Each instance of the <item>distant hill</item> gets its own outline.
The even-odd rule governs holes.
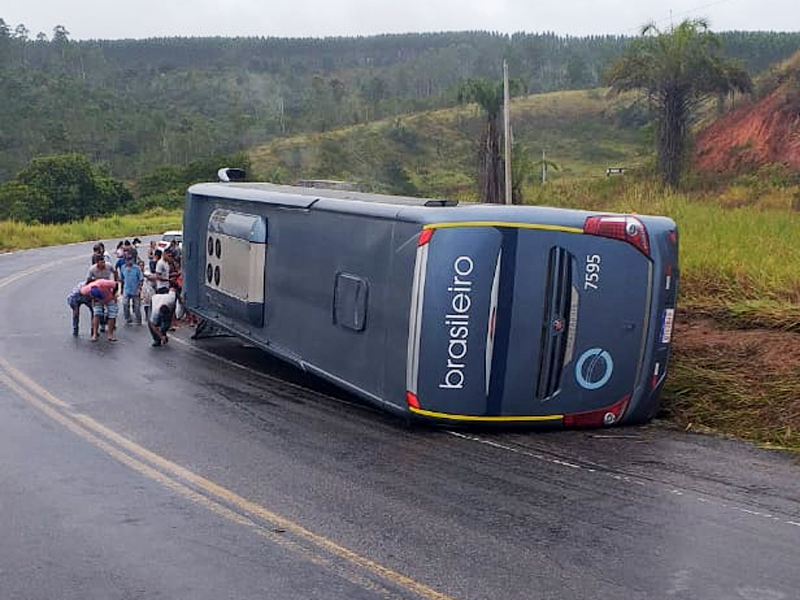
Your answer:
[[[800,171],[800,50],[788,60],[763,77],[759,98],[742,106],[718,119],[699,134],[696,141],[695,166],[702,171],[737,173],[755,170],[767,164],[781,164],[794,171]]]
[[[300,179],[343,179],[359,183],[363,189],[371,191],[473,200],[476,194],[477,152],[476,144],[486,119],[474,105],[416,113],[330,131],[280,138],[250,149],[250,158],[254,177],[282,183],[292,183]],[[633,168],[642,164],[650,152],[645,115],[631,107],[631,96],[607,98],[604,90],[574,90],[531,95],[512,99],[511,120],[516,150],[515,159],[534,184],[540,177],[542,152],[559,169],[550,171],[549,178],[576,177],[604,177],[607,167]]]
[[[201,157],[239,151],[281,137],[366,124],[382,119],[457,105],[458,82],[465,78],[500,78],[502,61],[507,59],[511,76],[520,80],[525,94],[595,88],[602,84],[603,72],[624,50],[632,38],[620,36],[561,37],[551,33],[504,35],[486,32],[453,32],[316,39],[247,38],[166,38],[139,40],[70,40],[66,28],[56,26],[52,40],[43,35],[31,40],[23,24],[15,28],[0,19],[0,183],[10,179],[34,156],[77,152],[104,166],[114,176],[135,179],[161,166],[184,166]],[[753,74],[791,55],[800,45],[800,33],[730,32],[719,34],[729,56],[741,58]]]

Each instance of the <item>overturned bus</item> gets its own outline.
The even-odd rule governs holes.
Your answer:
[[[667,218],[524,206],[484,205],[259,183],[221,182],[192,185],[188,191],[184,223],[184,286],[187,309],[204,319],[391,412],[444,422],[539,422],[578,426],[598,426],[647,421],[656,413],[669,357],[678,281],[678,237],[675,223]]]

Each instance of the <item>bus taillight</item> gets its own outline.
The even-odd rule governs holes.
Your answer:
[[[631,216],[608,215],[604,216],[589,216],[585,221],[583,230],[585,234],[616,239],[630,243],[647,256],[650,256],[650,248],[647,230],[640,220]]]
[[[623,414],[630,400],[631,396],[627,394],[623,399],[611,406],[597,410],[564,415],[563,420],[564,425],[568,427],[597,427],[613,425],[619,421]]]
[[[419,247],[426,245],[431,239],[434,233],[435,229],[423,229],[419,235],[418,244]]]
[[[420,405],[416,395],[410,391],[406,391],[406,398],[407,404],[410,408],[414,408],[419,409]]]

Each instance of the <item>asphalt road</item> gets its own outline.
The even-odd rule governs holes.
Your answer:
[[[461,430],[414,428],[317,383],[230,338],[190,341],[191,329],[181,328],[164,348],[151,348],[145,327],[120,327],[117,343],[88,341],[88,310],[82,314],[81,337],[73,338],[65,295],[89,267],[90,243],[0,255],[0,594],[2,600],[231,599],[596,599],[779,600],[800,598],[800,461],[733,441],[672,431],[662,425],[585,431]]]

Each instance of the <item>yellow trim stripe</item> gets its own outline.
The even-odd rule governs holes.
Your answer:
[[[563,419],[563,415],[523,416],[478,416],[453,414],[436,412],[413,407],[409,407],[410,411],[418,415],[428,417],[458,421],[481,422],[539,422],[558,421]]]
[[[583,234],[583,229],[578,228],[554,225],[495,221],[466,221],[462,222],[436,223],[423,225],[423,229],[438,229],[468,227],[499,227],[541,230]]]

